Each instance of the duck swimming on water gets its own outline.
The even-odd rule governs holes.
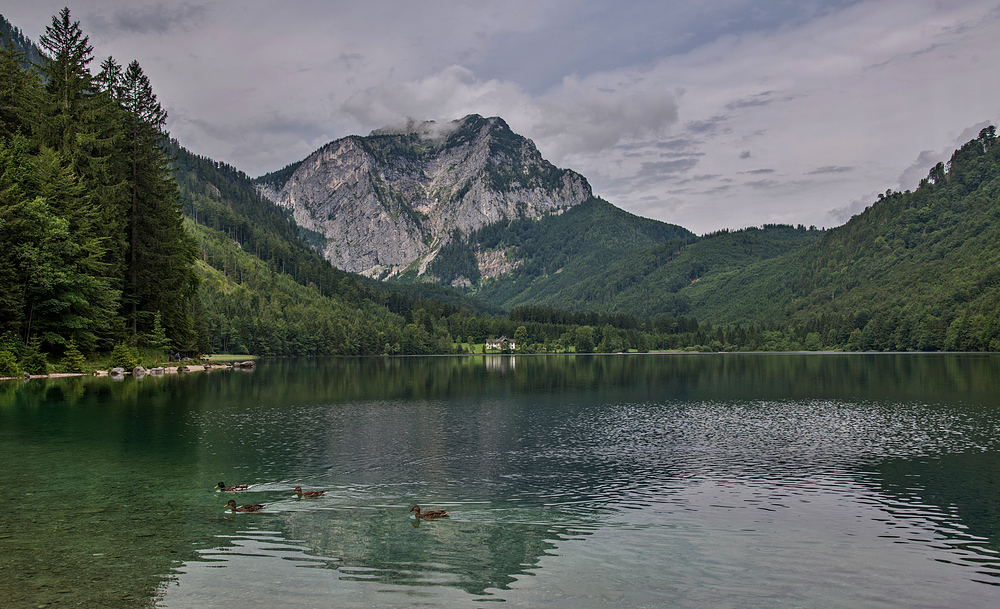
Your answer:
[[[319,497],[325,494],[326,491],[302,491],[301,486],[296,486],[294,490],[295,490],[299,498],[304,498],[302,497],[311,498]]]
[[[266,505],[259,504],[245,505],[241,506],[237,506],[235,500],[228,500],[227,506],[231,508],[233,512],[255,512],[263,509]]]
[[[224,482],[219,482],[215,488],[224,491],[229,492],[244,491],[249,489],[250,485],[244,484],[238,484],[227,487]]]
[[[431,519],[444,517],[448,516],[448,512],[443,510],[430,510],[425,512],[421,512],[421,508],[417,505],[414,505],[409,512],[416,512],[416,518],[423,519]]]

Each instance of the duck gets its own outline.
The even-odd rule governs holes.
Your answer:
[[[250,485],[244,484],[238,484],[227,487],[224,482],[219,482],[215,488],[224,491],[229,492],[244,491],[249,489]]]
[[[302,491],[301,486],[296,486],[294,490],[295,490],[299,498],[304,498],[302,497],[311,498],[319,497],[325,494],[326,491]]]
[[[235,512],[255,512],[263,509],[266,505],[259,504],[245,505],[241,506],[237,506],[235,500],[228,500],[227,506]]]
[[[448,512],[443,510],[430,510],[425,512],[421,512],[421,508],[417,505],[414,505],[409,512],[416,512],[416,518],[421,519],[428,519],[439,518],[448,516]]]

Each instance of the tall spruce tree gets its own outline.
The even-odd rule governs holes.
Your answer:
[[[196,246],[184,229],[177,188],[166,152],[168,137],[164,129],[167,116],[153,92],[150,81],[137,62],[133,61],[123,70],[112,57],[104,62],[97,80],[102,90],[122,108],[123,137],[120,142],[119,166],[126,177],[129,204],[125,228],[128,245],[125,275],[127,319],[133,338],[150,328],[158,311],[169,336],[182,346],[194,341],[189,305],[191,298],[196,297],[197,279],[192,266],[197,253]]]
[[[128,243],[124,229],[128,207],[126,178],[114,160],[122,136],[121,110],[108,95],[97,86],[89,70],[93,57],[93,49],[78,22],[71,19],[69,8],[64,8],[54,17],[39,41],[47,56],[39,67],[45,79],[45,94],[39,131],[39,142],[58,151],[70,168],[79,176],[86,197],[82,204],[94,208],[99,220],[94,227],[106,250],[107,276],[115,290],[122,290]],[[122,324],[120,302],[114,312],[116,320],[104,329],[102,340],[105,346],[111,346]]]

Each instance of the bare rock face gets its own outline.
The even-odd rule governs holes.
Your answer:
[[[278,204],[291,209],[297,225],[320,233],[327,239],[322,254],[338,268],[385,279],[413,267],[421,275],[442,245],[487,225],[518,217],[531,218],[562,211],[593,196],[584,176],[558,168],[543,159],[531,141],[513,133],[502,119],[471,115],[447,125],[425,123],[398,130],[378,130],[366,137],[352,136],[331,142],[305,159],[283,184],[261,185],[262,192]]]

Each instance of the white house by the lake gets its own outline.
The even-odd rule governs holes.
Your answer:
[[[508,350],[513,351],[517,348],[514,339],[509,339],[505,336],[501,336],[500,338],[492,339],[488,339],[485,341],[484,350]]]

